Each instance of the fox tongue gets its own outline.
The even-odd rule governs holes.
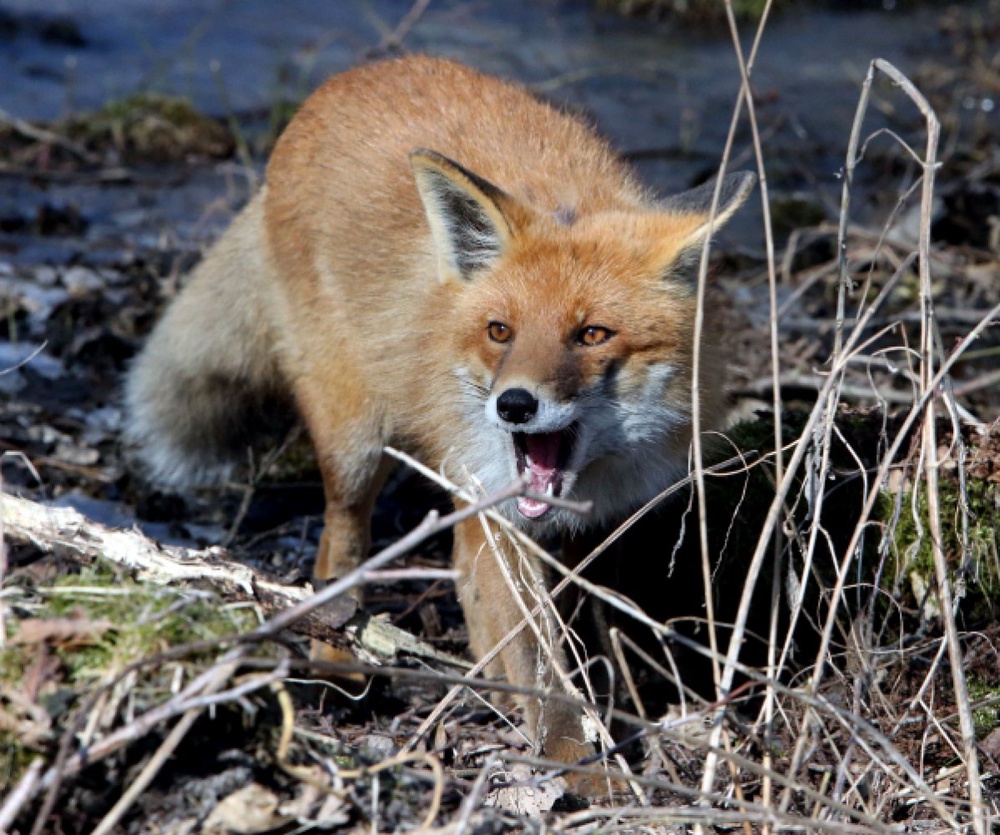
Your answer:
[[[524,447],[526,455],[524,472],[527,477],[527,487],[531,492],[543,495],[558,495],[561,487],[562,471],[558,466],[558,462],[562,440],[562,433],[538,433],[524,435]],[[522,496],[517,499],[518,510],[527,518],[538,518],[549,510],[549,505],[542,501]]]

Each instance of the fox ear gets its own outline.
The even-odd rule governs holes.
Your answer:
[[[710,225],[710,214],[717,181],[713,180],[700,186],[662,200],[657,205],[658,210],[675,217],[679,216],[689,219],[678,247],[679,251],[688,250],[703,243],[706,236],[723,226],[746,199],[756,183],[755,173],[745,171],[728,174],[722,179],[719,197],[715,215]]]
[[[513,200],[499,188],[444,156],[419,147],[410,153],[410,160],[438,255],[441,278],[457,277],[468,280],[481,270],[491,265],[503,252],[513,236],[512,228],[503,207],[513,205]]]

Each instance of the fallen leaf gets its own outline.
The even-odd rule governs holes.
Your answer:
[[[227,796],[214,808],[205,821],[203,831],[208,835],[228,835],[233,832],[242,835],[251,835],[271,830],[288,823],[289,818],[279,813],[279,799],[273,792],[257,783],[250,783]]]
[[[536,785],[527,785],[534,777],[529,765],[518,763],[506,769],[507,785],[501,785],[489,792],[484,802],[484,806],[496,808],[537,819],[543,814],[551,810],[555,802],[565,794],[565,782],[561,777]]]

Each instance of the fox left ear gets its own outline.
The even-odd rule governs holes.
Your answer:
[[[679,216],[690,220],[689,228],[684,229],[683,236],[678,247],[679,251],[687,250],[704,242],[706,236],[723,226],[746,199],[758,180],[755,173],[745,171],[727,174],[722,180],[715,216],[709,224],[710,214],[716,186],[716,179],[693,189],[667,198],[657,203],[658,210],[675,217]]]
[[[419,148],[410,153],[410,160],[438,254],[441,278],[456,277],[467,280],[472,279],[477,272],[491,265],[503,252],[513,236],[510,215],[513,208],[513,199],[499,188],[444,156],[432,151]]]

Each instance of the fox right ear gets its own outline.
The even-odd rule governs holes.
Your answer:
[[[513,232],[503,207],[513,205],[512,198],[491,183],[440,154],[424,149],[416,149],[409,156],[439,259],[439,273],[442,278],[456,277],[467,280],[473,278],[477,272],[491,265],[502,253],[513,236]]]
[[[722,179],[716,211],[710,228],[709,219],[717,182],[713,180],[693,189],[667,198],[658,203],[659,210],[671,215],[691,218],[693,222],[680,245],[682,251],[701,244],[709,233],[722,227],[747,198],[757,181],[756,174],[746,171],[742,171],[728,174]]]

